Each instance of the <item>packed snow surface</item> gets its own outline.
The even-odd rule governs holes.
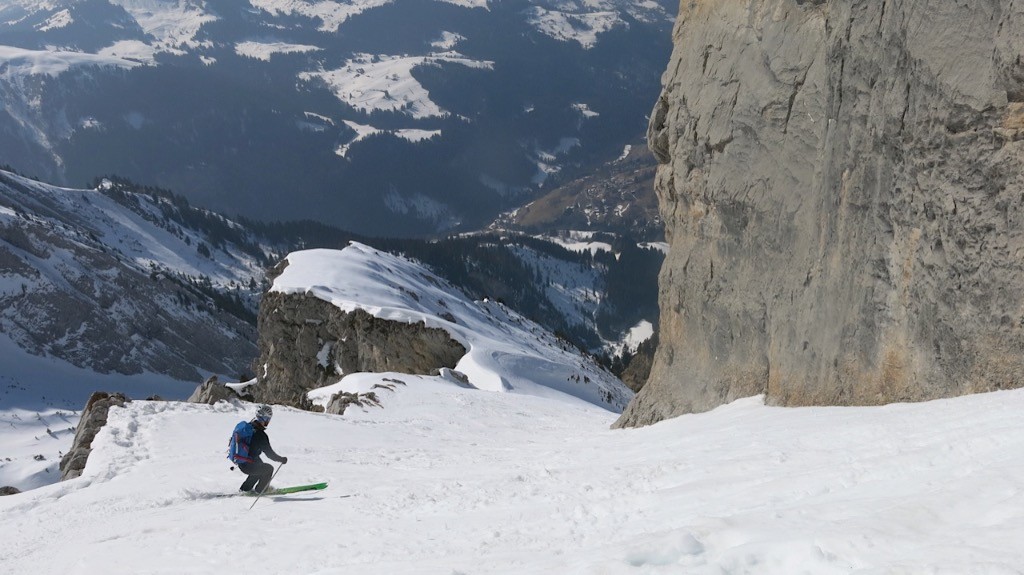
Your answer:
[[[704,414],[684,416],[641,429],[610,430],[615,414],[584,404],[530,396],[481,392],[433,379],[390,374],[404,380],[383,408],[350,409],[344,417],[277,408],[269,432],[275,450],[289,458],[274,483],[281,486],[327,481],[327,490],[259,499],[216,496],[233,492],[244,478],[223,457],[232,425],[254,415],[254,405],[202,405],[139,401],[111,410],[109,423],[98,435],[83,477],[0,499],[0,528],[5,535],[3,570],[9,573],[135,574],[234,574],[254,565],[265,574],[484,574],[488,573],[677,574],[1017,573],[1024,562],[1024,464],[1017,455],[1024,450],[1024,389],[924,403],[860,408],[774,408],[750,397]]]

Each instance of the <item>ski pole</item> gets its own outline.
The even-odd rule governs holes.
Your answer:
[[[258,500],[263,494],[281,469],[285,463],[281,463],[277,469],[272,476],[270,482],[258,493],[256,498],[253,503],[250,507],[249,510],[253,508]]]

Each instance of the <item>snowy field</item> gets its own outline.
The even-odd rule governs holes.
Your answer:
[[[578,402],[467,389],[436,379],[389,374],[409,384],[381,394],[387,406],[333,416],[278,408],[269,431],[275,449],[290,459],[273,483],[279,486],[328,481],[328,490],[260,499],[244,497],[212,497],[237,490],[243,475],[230,471],[223,453],[233,424],[254,414],[252,405],[204,405],[138,401],[112,411],[82,478],[0,498],[3,573],[151,573],[440,574],[523,573],[643,574],[1020,573],[1024,560],[1024,461],[1024,391],[1008,391],[926,403],[864,408],[772,408],[751,397],[705,414],[684,416],[639,430],[610,430],[616,414]]]

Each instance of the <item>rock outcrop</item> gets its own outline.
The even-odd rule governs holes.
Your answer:
[[[71,449],[62,458],[59,466],[61,473],[61,480],[73,479],[80,476],[86,465],[91,449],[92,442],[101,428],[107,423],[109,409],[114,406],[122,406],[131,400],[124,395],[119,393],[94,392],[88,401],[83,412],[77,428]]]
[[[336,382],[344,374],[359,372],[393,372],[428,375],[440,367],[454,367],[466,352],[466,348],[442,329],[426,327],[422,322],[413,324],[380,319],[360,309],[348,312],[311,295],[296,295],[268,292],[261,302],[258,324],[260,355],[253,367],[259,382],[252,388],[255,401],[309,407],[304,397],[307,391]]]
[[[747,2],[683,1],[674,32],[675,47],[649,127],[649,146],[661,162],[655,184],[671,248],[660,277],[660,342],[648,382],[616,425],[643,425],[682,413],[705,410],[739,397],[763,393],[773,405],[862,404],[923,400],[1024,384],[1024,56],[1024,5],[1007,0],[960,3],[916,0],[751,0]]]
[[[220,401],[225,401],[240,400],[243,398],[233,389],[228,387],[219,381],[217,376],[213,375],[197,388],[187,400],[188,402],[193,403],[214,404]]]

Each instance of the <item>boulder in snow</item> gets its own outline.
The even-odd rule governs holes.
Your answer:
[[[90,453],[92,442],[99,430],[106,424],[109,410],[111,406],[122,406],[126,403],[131,401],[128,397],[120,393],[94,392],[88,401],[83,412],[77,428],[72,447],[62,458],[60,463],[61,481],[79,477],[84,469]]]
[[[241,399],[241,396],[233,389],[219,382],[218,377],[214,375],[209,378],[194,391],[187,401],[191,403],[195,403],[214,404],[220,401],[229,401]]]

